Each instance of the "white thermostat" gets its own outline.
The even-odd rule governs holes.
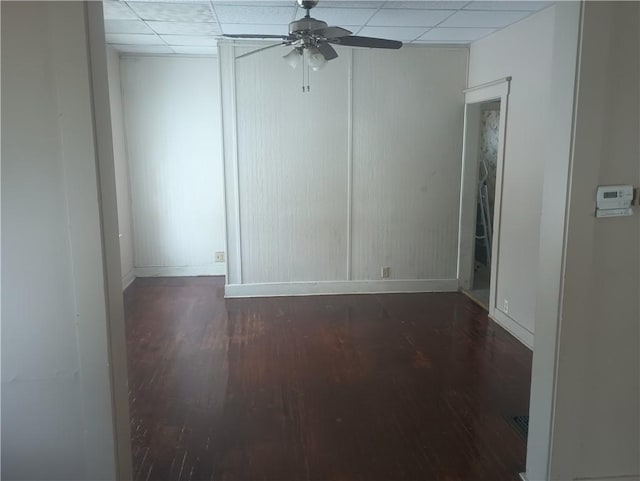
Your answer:
[[[596,217],[632,216],[633,189],[633,185],[612,185],[610,186],[600,186],[597,188],[596,205]]]

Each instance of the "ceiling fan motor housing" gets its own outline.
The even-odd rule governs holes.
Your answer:
[[[289,34],[297,34],[314,30],[322,28],[326,28],[328,25],[326,22],[309,17],[305,17],[294,21],[289,24]]]

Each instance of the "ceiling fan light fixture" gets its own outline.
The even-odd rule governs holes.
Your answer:
[[[317,71],[324,67],[327,61],[323,54],[315,47],[311,47],[309,50],[308,64],[313,71]]]
[[[299,64],[300,64],[301,60],[302,53],[296,48],[294,48],[287,54],[282,57],[291,68],[296,69]]]

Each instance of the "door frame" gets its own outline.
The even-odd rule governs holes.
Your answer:
[[[109,368],[111,399],[110,398],[113,426],[114,466],[115,478],[119,481],[129,481],[133,480],[126,345],[122,278],[121,274],[119,236],[112,136],[111,127],[111,111],[109,101],[108,79],[103,7],[101,1],[85,1],[90,67],[90,77],[97,162],[97,175],[100,210],[101,216],[103,261],[107,317]]]
[[[457,276],[460,290],[469,290],[472,286],[474,270],[477,204],[478,158],[480,143],[480,120],[481,104],[493,101],[500,101],[499,135],[496,168],[496,177],[490,274],[489,315],[493,317],[496,313],[496,290],[499,260],[499,253],[505,149],[507,119],[511,77],[507,77],[469,88],[464,91],[465,96],[460,204]]]

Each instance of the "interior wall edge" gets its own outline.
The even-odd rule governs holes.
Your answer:
[[[226,283],[242,283],[241,248],[241,242],[239,236],[239,209],[237,191],[237,146],[235,125],[236,121],[235,104],[235,68],[234,63],[235,51],[232,43],[220,42],[218,49],[220,88],[220,95],[223,157],[225,220],[226,258],[227,262],[226,277]]]
[[[112,129],[108,58],[107,47],[105,43],[102,2],[86,2],[86,10],[89,52],[89,69],[91,80],[91,91],[97,165],[98,194],[100,207],[101,228],[106,304],[107,353],[108,359],[113,433],[115,448],[114,453],[115,473],[118,480],[127,481],[133,479],[132,466],[128,379],[122,278],[118,211],[117,200],[117,180]]]

